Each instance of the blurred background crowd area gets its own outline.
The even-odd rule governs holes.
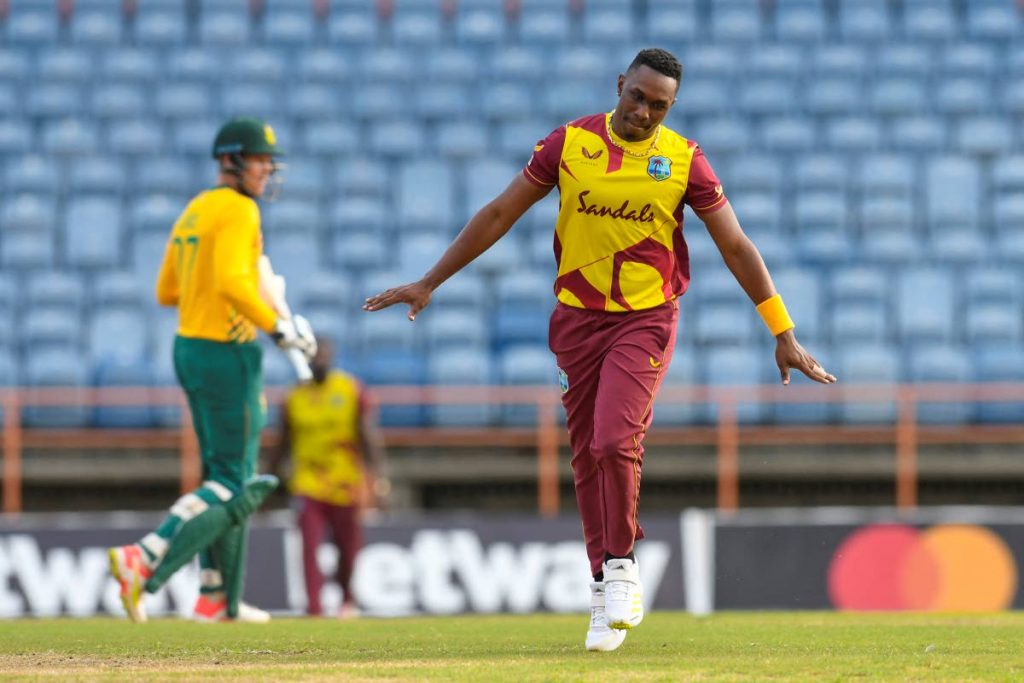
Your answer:
[[[1020,41],[1022,9],[1010,0],[264,0],[10,0],[0,3],[0,382],[10,386],[172,385],[173,311],[158,309],[151,293],[169,228],[192,194],[214,182],[211,139],[224,118],[243,113],[268,119],[289,156],[277,201],[262,203],[266,250],[287,280],[291,305],[338,343],[342,363],[371,384],[555,383],[554,362],[546,347],[547,317],[552,307],[554,194],[537,206],[493,249],[436,293],[435,305],[410,325],[401,310],[360,313],[363,296],[422,275],[468,218],[518,174],[537,140],[567,120],[615,106],[615,79],[643,46],[673,50],[685,67],[678,100],[666,124],[701,144],[797,321],[801,341],[843,381],[881,382],[1024,380],[1021,264],[1024,260],[1024,45]],[[682,304],[679,343],[669,383],[745,384],[777,381],[769,337],[697,219],[688,212],[684,231],[691,250],[693,284]],[[384,424],[498,424],[516,420],[505,410],[438,412],[412,407],[387,411]],[[891,406],[865,414],[831,406],[806,406],[788,418],[821,422],[890,419]],[[966,403],[942,408],[935,419],[956,422],[1020,420],[1024,411],[993,411]],[[102,411],[28,412],[39,426],[105,424]],[[281,354],[266,353],[266,382],[286,385],[293,375]],[[138,411],[127,423],[144,427],[178,419],[176,412]],[[781,421],[780,412],[754,406],[740,416],[751,423]],[[681,410],[664,416],[683,424],[711,419],[700,410]]]

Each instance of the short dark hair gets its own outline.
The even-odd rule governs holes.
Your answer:
[[[639,51],[626,71],[630,72],[641,66],[647,66],[662,74],[681,82],[682,66],[678,59],[671,53],[666,50],[658,48],[650,48]]]

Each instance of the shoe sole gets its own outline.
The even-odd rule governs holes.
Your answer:
[[[624,643],[625,637],[624,632],[620,637],[616,636],[612,638],[607,637],[596,643],[591,644],[585,643],[586,650],[592,652],[610,652],[619,648]],[[615,643],[609,647],[607,643]]]
[[[120,586],[119,596],[128,617],[134,623],[145,623],[146,619],[137,609],[140,599],[141,587],[137,581],[131,581],[129,591],[124,590],[127,582],[122,573],[117,548],[110,548],[108,552],[111,574],[118,582]]]

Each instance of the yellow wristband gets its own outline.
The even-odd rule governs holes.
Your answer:
[[[757,311],[773,336],[777,336],[779,334],[795,327],[794,323],[789,315],[784,303],[780,295],[776,294],[755,307]]]

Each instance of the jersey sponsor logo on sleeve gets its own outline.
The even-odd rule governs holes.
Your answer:
[[[584,157],[590,160],[596,160],[602,155],[603,151],[599,149],[595,152],[591,152],[585,147],[581,147],[581,150]]]
[[[534,152],[537,152],[541,151],[544,147],[544,145],[542,144],[537,144],[534,148]]]
[[[647,170],[648,175],[656,181],[662,181],[671,177],[671,160],[663,156],[658,155],[650,157]]]
[[[562,394],[566,394],[569,389],[569,382],[567,374],[563,369],[557,368],[558,372],[558,376],[560,389]]]

